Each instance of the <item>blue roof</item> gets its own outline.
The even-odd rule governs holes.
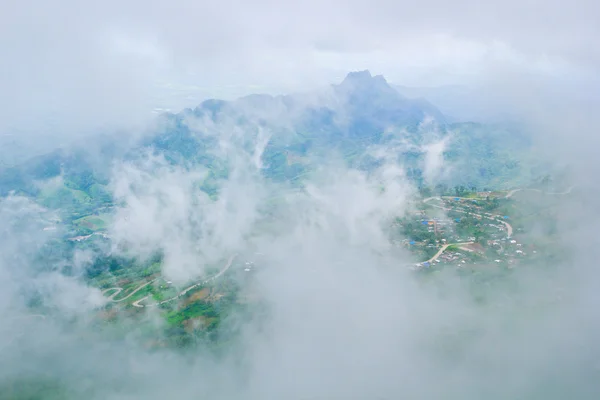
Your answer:
[[[459,197],[455,197],[455,198],[453,199],[457,201],[461,199]]]
[[[409,243],[410,245],[414,245],[415,243],[415,241],[410,241]]]
[[[426,221],[422,221],[423,226],[424,225],[427,225],[429,223]]]
[[[456,218],[455,221],[456,222],[460,222],[460,218]]]
[[[423,265],[426,266],[430,266],[430,263],[428,262],[424,262]]]
[[[505,219],[506,219],[510,218],[507,216],[502,217]]]

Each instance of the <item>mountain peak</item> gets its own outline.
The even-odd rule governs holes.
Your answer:
[[[372,76],[369,70],[364,70],[360,71],[353,71],[348,73],[345,78],[343,82],[350,82],[367,81],[372,79]]]
[[[360,71],[353,71],[348,73],[342,83],[347,82],[374,82],[383,83],[387,84],[387,82],[383,75],[372,75],[369,70],[364,70]]]
[[[338,90],[340,90],[344,93],[356,93],[354,92],[377,93],[391,95],[395,97],[400,97],[398,92],[390,86],[382,75],[371,75],[370,70],[364,70],[360,71],[354,71],[347,74],[347,75],[341,84],[337,85]]]

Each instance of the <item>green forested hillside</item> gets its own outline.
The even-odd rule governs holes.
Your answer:
[[[156,129],[120,150],[115,136],[65,149],[31,159],[21,165],[0,169],[0,195],[4,196],[13,191],[36,199],[47,208],[69,208],[68,219],[75,220],[111,203],[109,181],[113,164],[128,160],[135,161],[151,153],[163,157],[167,162],[185,168],[201,166],[209,172],[201,186],[211,197],[218,197],[219,181],[227,177],[232,154],[227,154],[221,146],[224,137],[252,154],[262,134],[268,137],[261,155],[262,172],[267,178],[301,185],[302,178],[321,163],[337,156],[351,166],[367,171],[382,162],[371,151],[374,147],[381,146],[397,153],[397,161],[407,170],[407,176],[419,186],[433,185],[487,188],[502,188],[527,185],[542,175],[544,169],[536,169],[536,162],[531,155],[531,143],[518,127],[475,123],[446,123],[442,114],[426,102],[406,99],[388,85],[383,77],[373,77],[366,71],[350,74],[340,85],[334,85],[321,100],[311,102],[300,96],[251,96],[232,102],[211,100],[203,102],[197,109],[162,115]],[[425,182],[424,172],[427,144],[444,140],[442,173],[436,182]],[[430,123],[422,124],[427,117]],[[55,178],[56,183],[46,184]]]

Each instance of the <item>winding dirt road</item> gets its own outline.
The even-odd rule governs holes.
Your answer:
[[[102,294],[105,294],[106,292],[114,290],[116,292],[107,297],[108,302],[109,301],[116,302],[120,302],[126,300],[145,287],[156,281],[158,279],[153,279],[141,285],[134,290],[126,296],[120,299],[116,300],[113,298],[116,297],[123,289],[124,288],[116,287],[110,288],[102,290]]]
[[[466,245],[475,243],[470,241],[470,242],[449,243],[442,246],[435,255],[428,260],[424,261],[423,264],[426,263],[430,263],[434,261],[450,246],[455,245],[459,246],[460,245]]]
[[[575,186],[570,186],[566,191],[562,192],[545,192],[539,189],[527,188],[523,188],[510,190],[506,196],[503,198],[508,198],[512,197],[513,194],[520,191],[533,191],[541,193],[547,195],[565,195],[571,193]]]
[[[216,274],[209,278],[205,279],[190,286],[181,291],[177,295],[165,300],[152,304],[140,304],[150,297],[150,294],[132,303],[133,306],[140,308],[157,306],[172,301],[181,297],[190,291],[197,287],[213,281],[223,275],[231,266],[237,254],[231,256],[224,267]],[[107,298],[108,301],[117,302],[121,302],[129,298],[142,289],[161,278],[155,278],[139,286],[125,297],[115,300],[114,297],[120,293],[124,288],[116,287],[105,289],[101,292],[104,294],[110,291],[116,291]]]
[[[236,255],[232,255],[229,259],[223,269],[213,276],[209,278],[192,285],[188,287],[175,296],[165,300],[152,304],[140,304],[150,297],[150,294],[132,303],[133,306],[141,308],[146,307],[153,307],[161,305],[177,299],[183,296],[187,293],[195,288],[213,281],[223,275],[230,267],[235,259]]]

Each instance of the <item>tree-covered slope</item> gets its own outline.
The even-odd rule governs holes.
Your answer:
[[[537,173],[529,156],[530,141],[517,127],[474,123],[447,123],[443,114],[427,101],[407,99],[389,85],[382,76],[373,76],[367,71],[349,73],[342,83],[315,93],[282,96],[252,95],[233,101],[207,100],[194,109],[187,109],[177,114],[165,114],[160,116],[154,129],[137,139],[121,144],[119,135],[107,136],[31,159],[20,165],[0,169],[0,195],[6,196],[11,191],[38,198],[43,205],[53,208],[66,205],[82,215],[111,201],[108,185],[114,162],[140,159],[150,154],[158,155],[172,164],[184,167],[204,166],[208,172],[202,187],[212,196],[218,195],[219,179],[226,177],[232,161],[241,154],[231,153],[229,143],[255,157],[269,179],[301,183],[301,179],[321,163],[335,156],[358,168],[367,169],[379,162],[373,155],[378,148],[391,152],[405,168],[409,177],[419,185],[445,184],[484,187],[506,187],[535,178]],[[427,157],[434,143],[442,143],[440,172],[434,183],[426,180]]]

